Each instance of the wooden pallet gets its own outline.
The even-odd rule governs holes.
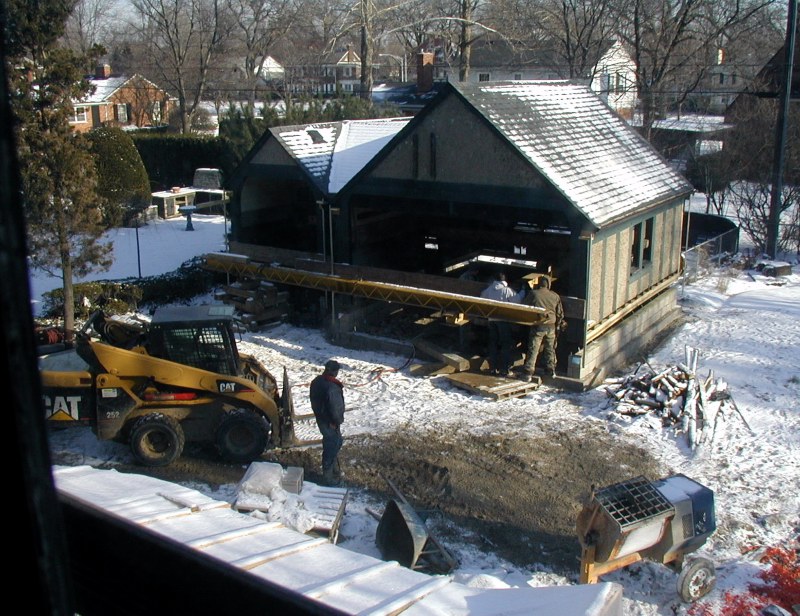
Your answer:
[[[469,391],[493,398],[497,400],[515,397],[521,397],[536,390],[541,384],[540,377],[535,377],[529,382],[497,376],[467,372],[462,372],[444,376],[455,386]]]

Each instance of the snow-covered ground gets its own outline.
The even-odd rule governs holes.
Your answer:
[[[800,269],[795,262],[792,275],[777,279],[732,269],[681,289],[682,303],[689,319],[671,338],[647,359],[655,370],[682,362],[686,345],[700,350],[698,373],[724,379],[742,414],[717,414],[713,435],[695,449],[688,446],[686,435],[673,428],[665,428],[652,414],[632,417],[617,414],[601,387],[578,396],[543,387],[523,398],[494,401],[464,394],[436,378],[416,379],[403,370],[407,357],[330,346],[320,331],[281,325],[268,331],[244,335],[243,350],[261,357],[267,366],[285,366],[298,391],[294,395],[298,413],[310,412],[301,388],[317,375],[326,359],[337,358],[347,367],[342,373],[349,410],[343,429],[344,435],[387,432],[404,425],[455,425],[472,432],[526,431],[557,423],[562,429],[585,422],[600,422],[621,439],[629,439],[655,453],[669,472],[685,474],[714,490],[718,530],[697,553],[717,564],[717,587],[702,602],[712,614],[740,614],[722,609],[724,592],[745,593],[768,567],[760,561],[766,547],[781,546],[796,550],[800,523]],[[223,250],[224,221],[218,216],[193,216],[194,231],[185,231],[185,220],[158,221],[138,230],[143,276],[170,271],[195,255]],[[625,589],[624,609],[627,616],[663,616],[688,612],[675,593],[675,573],[660,564],[644,562],[604,576],[603,580],[619,582]],[[545,569],[521,570],[498,558],[457,545],[449,546],[459,557],[458,581],[499,587],[562,585],[576,582]],[[375,542],[376,521],[366,512],[369,500],[354,491],[350,499],[341,532],[344,538],[340,546],[377,557]],[[55,446],[79,448],[84,465],[131,460],[125,446],[97,442],[90,433],[73,434],[55,434]],[[113,279],[137,275],[135,231],[118,229],[111,237],[115,247],[115,264],[111,271],[93,277]],[[192,486],[218,499],[233,499],[236,486]],[[41,293],[60,284],[32,273],[34,311]]]

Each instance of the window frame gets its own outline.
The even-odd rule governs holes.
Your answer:
[[[116,118],[118,122],[126,124],[129,122],[128,106],[124,103],[118,103],[114,106],[116,107],[115,111],[117,118]]]
[[[72,117],[70,120],[70,124],[77,124],[86,123],[88,120],[88,107],[84,105],[79,106],[73,106],[73,112]]]
[[[631,234],[631,250],[630,275],[632,276],[652,266],[653,261],[654,249],[653,245],[655,226],[655,217],[650,217],[633,225],[630,230]]]

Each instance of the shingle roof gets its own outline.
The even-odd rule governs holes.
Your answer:
[[[146,84],[158,90],[163,90],[159,86],[137,74],[129,76],[113,76],[106,78],[90,77],[86,80],[95,87],[95,91],[80,102],[84,104],[98,104],[107,102],[114,93],[127,84],[135,79],[139,82]]]
[[[95,104],[104,102],[108,100],[110,96],[132,78],[123,75],[117,77],[111,77],[103,79],[91,78],[88,81],[95,87],[95,91],[82,101],[89,104],[95,103]]]
[[[409,118],[397,118],[343,121],[288,127],[278,127],[270,129],[272,133],[312,179],[321,191],[327,194],[335,194],[340,190],[408,123]]]
[[[459,85],[454,88],[511,143],[590,221],[598,228],[652,205],[690,193],[693,187],[677,172],[632,128],[621,119],[588,87],[563,81],[522,81],[470,86]]]

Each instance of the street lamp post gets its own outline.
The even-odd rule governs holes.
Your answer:
[[[142,278],[141,265],[140,247],[139,234],[139,218],[138,213],[135,220],[135,231],[136,239],[137,255],[138,277],[140,279]]]
[[[399,63],[400,71],[400,80],[403,84],[407,81],[407,68],[406,59],[405,55],[401,56],[385,53],[381,53],[379,56],[392,58]]]

